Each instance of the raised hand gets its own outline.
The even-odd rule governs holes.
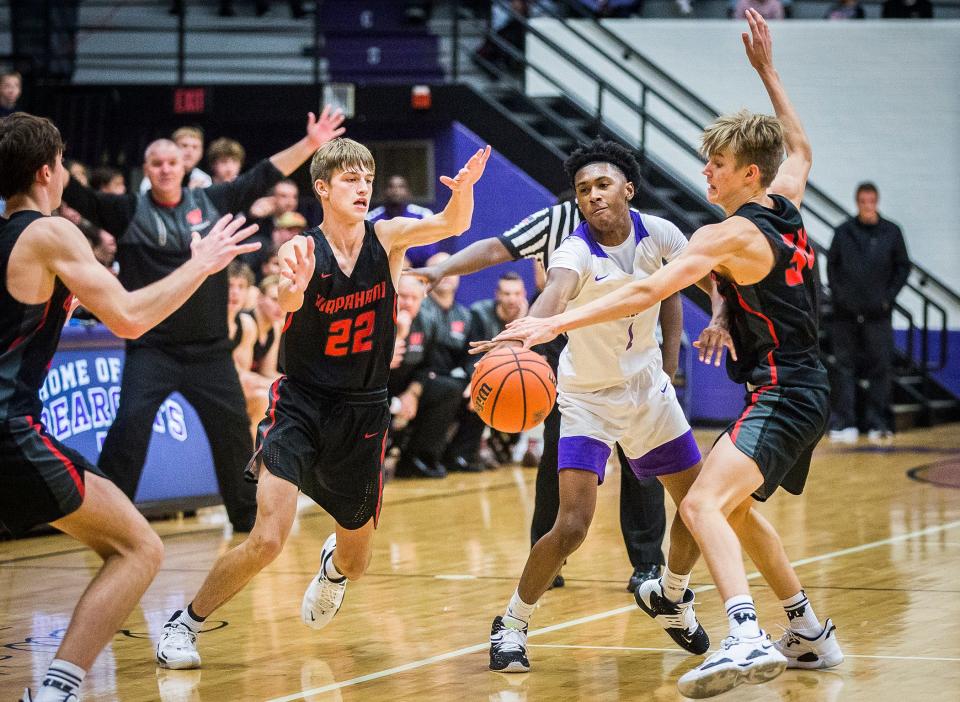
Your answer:
[[[737,355],[731,335],[725,326],[711,322],[701,333],[697,341],[693,342],[693,346],[699,350],[698,358],[702,362],[709,365],[712,361],[715,368],[720,366],[724,348],[726,348],[733,359],[737,361]]]
[[[458,191],[471,186],[482,176],[486,164],[491,152],[491,148],[488,144],[484,149],[479,149],[467,162],[459,171],[455,177],[451,178],[448,176],[440,176],[440,181],[454,192]]]
[[[772,41],[769,27],[765,20],[756,10],[748,9],[746,13],[746,19],[750,29],[750,33],[744,32],[741,35],[748,59],[753,67],[759,72],[773,67]]]
[[[338,108],[332,111],[330,105],[325,105],[319,119],[312,112],[308,113],[308,120],[306,130],[307,138],[315,149],[337,137],[341,136],[345,131],[345,127],[341,126],[345,118],[344,113]]]
[[[315,268],[315,243],[313,237],[306,237],[306,253],[302,252],[300,246],[293,244],[294,258],[288,256],[283,259],[286,267],[281,270],[281,275],[291,281],[288,291],[292,293],[303,293],[306,289],[313,276]]]
[[[241,229],[246,220],[243,216],[235,217],[230,213],[220,219],[206,236],[201,238],[199,233],[193,231],[191,243],[192,259],[200,263],[209,276],[210,275],[224,269],[236,256],[258,250],[262,244],[256,242],[244,244],[242,242],[259,229],[257,224],[253,224]]]

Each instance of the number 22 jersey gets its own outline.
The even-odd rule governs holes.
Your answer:
[[[302,235],[314,238],[316,263],[313,276],[304,294],[303,307],[287,317],[281,342],[279,363],[282,372],[294,383],[324,393],[347,393],[377,390],[386,388],[394,347],[396,328],[396,294],[391,275],[388,255],[376,235],[373,222],[364,222],[363,242],[354,269],[349,277],[344,274],[320,226],[307,231]]]

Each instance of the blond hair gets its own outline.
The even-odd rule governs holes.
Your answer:
[[[196,138],[202,143],[204,139],[203,131],[199,127],[183,126],[177,129],[172,133],[171,138],[175,142],[182,137],[187,136]]]
[[[727,150],[733,157],[738,168],[753,164],[757,165],[760,172],[761,185],[766,188],[773,180],[783,158],[784,148],[784,135],[782,123],[774,116],[752,113],[744,109],[735,113],[721,116],[705,129],[701,138],[700,154],[706,159]]]
[[[329,182],[335,170],[344,171],[351,167],[365,170],[372,174],[376,171],[373,155],[367,147],[351,139],[342,137],[334,139],[320,147],[311,159],[310,170],[311,179],[314,183],[318,180]]]
[[[259,289],[262,294],[266,295],[269,288],[280,284],[281,280],[280,276],[276,275],[271,275],[263,278],[258,285]]]

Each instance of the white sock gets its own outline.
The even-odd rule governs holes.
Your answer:
[[[817,637],[822,631],[823,627],[816,615],[813,608],[803,590],[793,596],[781,602],[789,621],[790,628],[794,631],[808,637]]]
[[[668,564],[664,569],[663,575],[660,580],[663,591],[666,598],[675,603],[679,602],[682,600],[690,580],[690,573],[682,574],[675,573],[671,571]]]
[[[179,623],[181,623],[193,632],[193,633],[198,634],[203,626],[203,619],[198,619],[190,614],[191,608],[188,604],[178,615],[176,619]]]
[[[517,589],[511,598],[504,615],[504,624],[513,628],[522,629],[526,627],[536,604],[529,604],[523,601]]]
[[[341,583],[346,577],[338,571],[334,563],[334,559],[333,555],[334,551],[326,561],[324,568],[324,572],[328,580],[335,583]]]
[[[54,659],[50,665],[41,687],[34,698],[35,702],[58,702],[66,698],[70,693],[77,694],[87,671],[72,663],[61,659]]]
[[[739,638],[755,638],[761,635],[754,602],[750,595],[737,595],[726,600],[724,604],[727,613],[730,630],[730,635]]]

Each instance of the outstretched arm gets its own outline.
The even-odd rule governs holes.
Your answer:
[[[551,267],[548,273],[546,285],[529,310],[529,316],[523,319],[555,319],[555,315],[562,313],[571,299],[575,297],[578,291],[580,282],[580,274],[573,270],[560,267]],[[470,354],[485,353],[505,342],[510,343],[514,339],[504,331],[495,340],[471,342]],[[530,348],[528,344],[524,343],[525,347]]]
[[[491,237],[473,243],[436,265],[411,270],[410,274],[420,278],[427,283],[427,293],[441,280],[445,277],[455,275],[464,275],[476,272],[504,262],[513,260],[512,256],[499,238]]]
[[[547,319],[523,318],[510,323],[494,341],[517,340],[526,348],[549,341],[561,333],[581,327],[622,318],[642,311],[690,285],[695,284],[709,274],[713,268],[723,265],[742,245],[736,228],[728,222],[703,227],[694,234],[684,252],[646,279],[634,281],[588,304]]]
[[[226,215],[214,227],[206,237],[193,236],[191,259],[162,279],[135,291],[126,291],[115,277],[94,257],[88,241],[73,224],[61,218],[51,218],[30,243],[37,260],[44,261],[50,273],[60,278],[88,309],[121,338],[138,338],[181,306],[200,286],[208,276],[226,267],[235,256],[259,249],[260,243],[242,244],[244,240],[257,230],[256,224],[240,230],[245,220]]]
[[[470,227],[474,207],[473,186],[482,175],[490,153],[490,146],[477,151],[460,170],[455,177],[441,176],[440,181],[452,190],[452,195],[445,208],[440,212],[420,220],[403,217],[398,217],[388,220],[381,220],[375,223],[376,233],[387,251],[392,252],[397,250],[436,242],[448,237],[461,234]]]
[[[812,161],[812,150],[800,119],[789,98],[773,63],[771,34],[766,21],[754,9],[748,9],[747,16],[750,32],[741,34],[749,61],[763,82],[776,114],[783,126],[787,157],[781,165],[775,178],[769,187],[768,192],[783,195],[799,207],[802,201]]]
[[[332,110],[327,104],[318,119],[312,112],[308,114],[308,119],[305,136],[297,142],[286,149],[271,156],[269,160],[285,176],[289,175],[308,159],[324,144],[341,135],[345,132],[345,128],[341,126],[344,120],[344,115],[340,109]]]

